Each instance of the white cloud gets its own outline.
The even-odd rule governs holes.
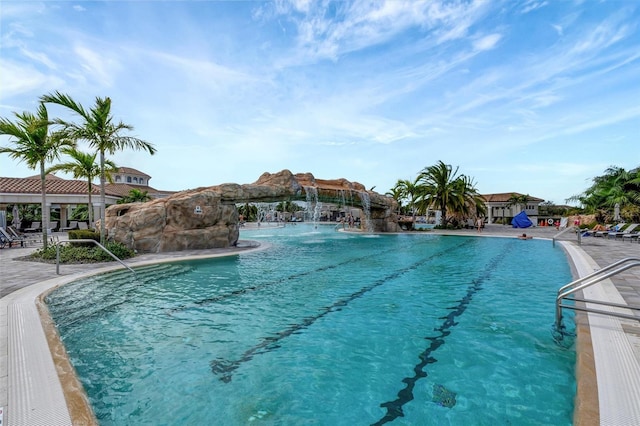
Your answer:
[[[480,38],[474,41],[473,42],[474,49],[480,51],[484,51],[494,49],[499,41],[500,41],[503,35],[495,33]]]
[[[548,1],[532,0],[527,0],[524,4],[524,5],[521,11],[522,14],[525,14],[541,8],[546,6],[549,4]]]
[[[5,99],[24,93],[29,93],[49,87],[54,87],[61,84],[61,80],[55,76],[43,73],[39,71],[32,66],[14,62],[0,57],[0,75],[2,75],[2,98]]]
[[[84,72],[82,74],[87,81],[91,82],[95,82],[102,86],[108,87],[113,86],[117,73],[122,67],[118,60],[114,56],[110,56],[104,51],[99,52],[82,45],[76,45],[73,50],[77,57],[79,65]]]

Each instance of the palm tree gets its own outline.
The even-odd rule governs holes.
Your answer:
[[[61,152],[71,157],[72,161],[55,165],[48,169],[46,173],[52,173],[59,171],[72,174],[74,178],[86,178],[88,191],[88,220],[91,225],[93,222],[93,212],[92,195],[93,181],[100,173],[100,167],[96,162],[97,153],[85,153],[72,147],[63,148]],[[105,173],[108,181],[112,183],[111,174],[117,171],[117,166],[110,160],[105,160]]]
[[[456,194],[454,210],[464,218],[485,216],[487,211],[484,198],[478,193],[475,183],[471,177],[464,175],[458,176],[457,183]]]
[[[106,205],[105,188],[106,175],[105,164],[105,152],[112,155],[117,151],[127,148],[147,151],[152,155],[157,151],[151,143],[134,137],[121,135],[122,131],[132,131],[133,127],[122,122],[114,123],[111,113],[111,101],[109,97],[104,98],[96,97],[94,107],[88,111],[68,96],[57,91],[53,94],[45,95],[41,98],[42,102],[52,103],[60,105],[71,110],[81,118],[82,122],[78,124],[56,119],[56,123],[64,126],[63,133],[72,140],[84,140],[100,154],[100,217],[101,221],[100,228],[101,244],[105,243],[105,209]]]
[[[419,174],[418,179],[423,189],[421,196],[420,203],[423,206],[436,206],[439,210],[441,214],[441,226],[445,227],[447,223],[447,209],[456,209],[459,205],[456,199],[458,193],[461,188],[457,179],[458,167],[454,171],[451,166],[439,161],[436,165],[427,167]]]
[[[145,202],[151,200],[151,198],[148,194],[148,191],[143,191],[134,188],[130,190],[128,195],[117,201],[118,204],[134,203],[139,202]]]
[[[472,178],[464,175],[458,175],[458,167],[454,170],[451,166],[440,161],[436,164],[425,168],[419,175],[416,181],[419,198],[416,203],[419,211],[424,211],[434,205],[440,212],[442,220],[440,226],[446,227],[448,220],[453,217],[463,219],[472,216],[478,217],[486,214],[486,206],[483,198],[478,192]]]
[[[47,109],[44,104],[40,102],[36,114],[28,112],[14,113],[16,117],[16,123],[4,118],[0,118],[0,134],[9,136],[13,138],[14,147],[0,147],[0,153],[7,153],[11,158],[26,162],[28,167],[35,170],[39,167],[40,171],[42,199],[41,197],[43,244],[47,248],[47,232],[49,224],[49,215],[46,211],[46,173],[45,164],[59,158],[60,149],[65,146],[73,146],[71,140],[65,138],[59,133],[49,133],[49,121]]]
[[[401,200],[407,200],[407,207],[411,212],[414,222],[416,214],[420,208],[418,204],[422,190],[420,185],[418,179],[412,181],[404,179],[399,179],[396,183],[392,190],[393,197],[398,201],[399,209],[402,205]]]
[[[516,214],[520,213],[525,207],[526,207],[527,203],[531,197],[527,194],[528,195],[519,195],[515,193],[512,193],[510,197],[507,201],[506,207],[516,206],[520,209]]]
[[[577,201],[581,203],[587,213],[592,213],[600,211],[611,212],[617,203],[622,209],[632,212],[640,210],[640,168],[638,168],[627,171],[623,168],[612,166],[605,170],[605,175],[593,178],[593,185],[586,190],[581,194],[570,197],[567,201]]]

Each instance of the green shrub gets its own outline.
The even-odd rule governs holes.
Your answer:
[[[92,244],[92,247],[85,246],[81,246],[77,243],[72,245],[60,245],[60,263],[89,263],[115,261],[112,257],[101,248]],[[108,242],[105,247],[117,257],[121,259],[125,259],[133,257],[136,254],[131,250],[122,244],[117,242]],[[31,259],[49,262],[55,262],[56,256],[56,245],[51,245],[44,249],[40,249],[31,254]]]
[[[71,240],[76,239],[91,239],[100,242],[100,233],[93,230],[70,230],[67,237]],[[97,247],[92,243],[85,242],[81,243],[73,243],[72,245],[76,247]]]

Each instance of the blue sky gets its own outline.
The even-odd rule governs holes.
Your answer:
[[[13,118],[12,111],[35,111],[39,96],[58,90],[90,108],[96,96],[111,97],[114,117],[136,128],[131,134],[156,145],[156,156],[128,150],[111,157],[118,165],[136,168],[152,176],[150,184],[157,189],[178,190],[231,182],[252,183],[265,171],[310,172],[321,179],[346,178],[385,194],[399,179],[414,179],[422,169],[441,160],[474,178],[480,193],[521,192],[563,205],[566,198],[582,192],[611,165],[630,169],[640,166],[640,1],[507,0],[503,1],[297,1],[293,2],[205,1],[1,1],[0,6],[0,117]],[[26,177],[37,173],[3,155],[0,159],[0,176]],[[51,105],[49,115],[70,118],[64,110]]]

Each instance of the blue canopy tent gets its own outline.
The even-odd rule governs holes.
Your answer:
[[[512,223],[513,228],[527,228],[532,226],[533,224],[524,211],[522,211],[513,218],[511,223]]]

